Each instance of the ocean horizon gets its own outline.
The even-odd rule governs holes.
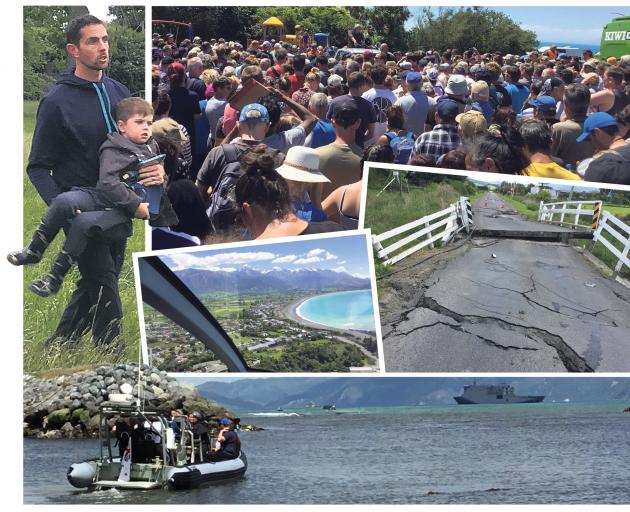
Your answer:
[[[538,45],[539,48],[545,46],[557,45],[559,47],[564,47],[564,46],[581,49],[580,51],[587,49],[591,49],[595,53],[600,52],[600,47],[601,41],[593,44],[576,43],[572,43],[552,41],[541,41]]]

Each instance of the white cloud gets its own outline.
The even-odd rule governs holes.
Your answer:
[[[293,261],[293,264],[297,265],[304,264],[315,263],[323,261],[322,258],[320,258],[316,256],[312,257],[303,257]]]
[[[291,254],[284,256],[280,257],[273,260],[272,263],[290,263],[299,258],[295,255]]]
[[[337,256],[331,253],[326,250],[319,248],[311,250],[303,257],[310,258],[316,256],[322,256],[320,257],[326,260],[333,260],[338,258]]]
[[[240,265],[247,263],[272,260],[277,256],[269,252],[233,252],[231,253],[208,254],[207,256],[199,256],[198,253],[191,253],[173,254],[165,257],[170,263],[169,267],[174,271],[193,268],[200,269],[215,269],[223,264]]]
[[[334,273],[335,272],[341,273],[346,272],[346,268],[342,265],[333,269]]]

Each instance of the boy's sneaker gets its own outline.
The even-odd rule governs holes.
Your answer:
[[[29,286],[30,290],[34,293],[41,297],[48,297],[57,293],[61,287],[62,281],[49,274],[43,278],[32,282]]]
[[[7,259],[12,265],[19,266],[38,263],[41,259],[42,255],[43,254],[35,252],[31,250],[27,247],[19,251],[12,252],[7,255]]]

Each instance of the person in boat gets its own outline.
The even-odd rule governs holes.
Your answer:
[[[170,415],[170,428],[172,428],[174,434],[177,441],[181,438],[181,425],[180,427],[181,418],[184,416],[182,411],[178,409],[172,409]]]
[[[112,432],[113,432],[116,438],[116,444],[118,447],[119,453],[119,457],[122,459],[125,450],[128,444],[131,437],[132,429],[129,416],[126,414],[121,414],[121,415],[112,428]]]
[[[240,449],[241,445],[240,440],[233,428],[233,423],[227,418],[222,418],[219,423],[219,432],[217,438],[219,446],[217,447],[213,447],[209,455],[210,461],[214,462],[234,459],[238,457],[240,453]]]
[[[208,451],[210,445],[209,428],[200,412],[195,411],[188,416],[188,417],[192,433],[193,433],[195,442],[201,441],[201,453],[205,455]]]

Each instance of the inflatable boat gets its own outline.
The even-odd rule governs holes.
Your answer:
[[[75,487],[93,490],[110,488],[147,490],[155,488],[190,489],[210,482],[240,477],[247,471],[247,458],[243,451],[234,459],[212,462],[205,459],[205,447],[199,437],[195,435],[186,417],[177,418],[177,429],[172,429],[172,422],[155,412],[139,410],[136,405],[106,402],[101,405],[99,436],[101,452],[98,458],[72,464],[67,470],[67,480]],[[143,436],[129,436],[123,454],[113,455],[121,438],[109,425],[114,418],[128,418],[134,425],[143,426]]]

